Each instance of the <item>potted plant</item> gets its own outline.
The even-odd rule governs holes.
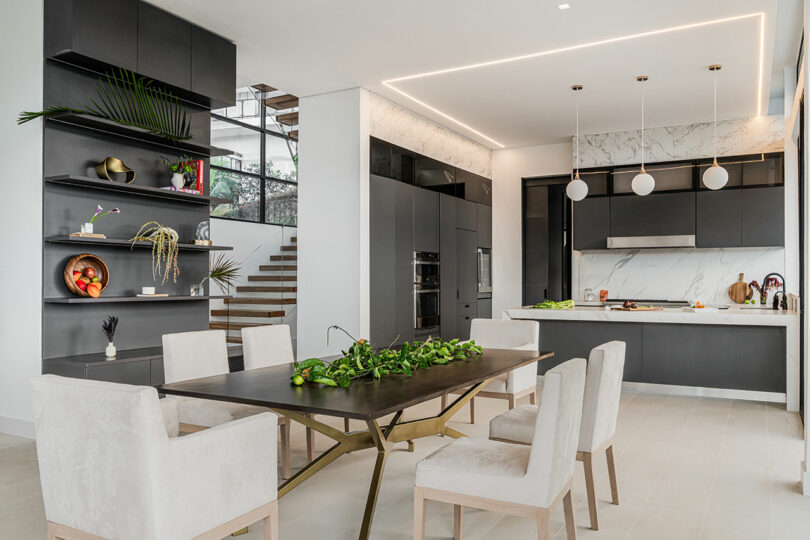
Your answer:
[[[225,295],[226,290],[234,286],[236,279],[238,279],[241,268],[237,262],[227,257],[223,254],[218,254],[206,277],[198,284],[191,287],[191,296],[199,296],[203,295],[203,286],[206,280],[210,280],[217,285]]]
[[[186,187],[192,177],[192,175],[197,169],[198,163],[195,161],[191,161],[190,157],[186,155],[182,155],[178,160],[174,161],[170,160],[164,156],[160,156],[161,160],[169,169],[172,173],[171,182],[175,188],[180,189]]]
[[[108,340],[108,344],[105,349],[105,356],[108,358],[115,358],[117,351],[113,341],[119,319],[115,316],[108,316],[106,320],[102,324],[102,330]]]
[[[174,229],[162,225],[155,221],[151,221],[144,224],[131,240],[132,242],[143,241],[152,242],[152,258],[153,280],[157,280],[158,276],[162,276],[162,284],[171,274],[175,283],[179,274],[178,259],[178,243],[179,235]]]

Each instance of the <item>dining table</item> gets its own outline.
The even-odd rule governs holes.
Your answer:
[[[447,423],[453,416],[492,380],[522,366],[552,357],[554,352],[488,348],[468,358],[415,371],[409,376],[402,374],[352,380],[348,387],[334,387],[311,383],[296,386],[290,381],[295,369],[292,364],[287,364],[235,372],[156,386],[160,393],[265,407],[314,430],[335,441],[332,446],[279,486],[278,497],[282,497],[344,454],[374,447],[377,453],[359,536],[360,540],[368,540],[386,461],[395,443],[407,442],[412,452],[414,439],[437,435],[456,438],[467,436]],[[434,416],[403,420],[405,409],[456,391],[459,396]],[[317,419],[315,415],[354,419],[365,423],[366,429],[347,433]],[[341,356],[323,358],[327,363]],[[382,418],[394,414],[384,423]]]

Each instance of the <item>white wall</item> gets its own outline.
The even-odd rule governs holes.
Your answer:
[[[491,153],[490,149],[455,132],[441,126],[378,95],[371,93],[369,104],[370,135],[407,149],[491,179]]]
[[[521,181],[522,177],[568,174],[571,170],[571,143],[526,147],[492,151],[493,202],[493,318],[499,318],[504,308],[520,306],[522,301],[522,228]]]
[[[329,325],[340,325],[357,338],[369,336],[369,93],[364,88],[353,89],[301,98],[299,118],[300,141],[299,146],[298,239],[298,358],[337,353],[346,346],[346,339],[336,334],[327,347],[326,332]]]
[[[25,110],[33,111],[42,109],[43,6],[41,1],[19,0],[4,0],[0,20],[0,49],[3,59],[0,63],[13,68],[3,79],[0,90],[0,160],[3,164],[3,190],[6,196],[0,218],[0,230],[5,232],[3,259],[0,265],[0,281],[5,284],[3,304],[0,310],[0,431],[25,436],[33,437],[32,410],[29,385],[29,378],[41,372],[41,365],[42,167],[42,122],[37,121],[21,126],[15,125],[18,112]]]

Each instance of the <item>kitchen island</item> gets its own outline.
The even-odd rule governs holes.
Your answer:
[[[794,312],[755,308],[710,309],[689,311],[678,308],[667,308],[656,311],[620,311],[578,306],[570,310],[553,310],[525,308],[504,309],[504,316],[513,319],[539,320],[541,348],[555,351],[555,360],[541,364],[541,374],[558,363],[574,357],[587,357],[591,348],[611,340],[621,340],[627,343],[624,378],[627,389],[642,391],[662,391],[684,394],[786,403],[788,410],[797,411],[799,407],[799,316]]]

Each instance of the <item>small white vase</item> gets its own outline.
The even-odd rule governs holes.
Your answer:
[[[105,349],[105,356],[108,358],[115,358],[116,356],[117,351],[115,346],[113,342],[109,342]]]
[[[92,234],[93,232],[93,228],[94,224],[89,222],[82,224],[81,229],[81,233]]]
[[[175,188],[180,189],[185,186],[185,178],[183,174],[175,172],[172,176],[171,183]]]

